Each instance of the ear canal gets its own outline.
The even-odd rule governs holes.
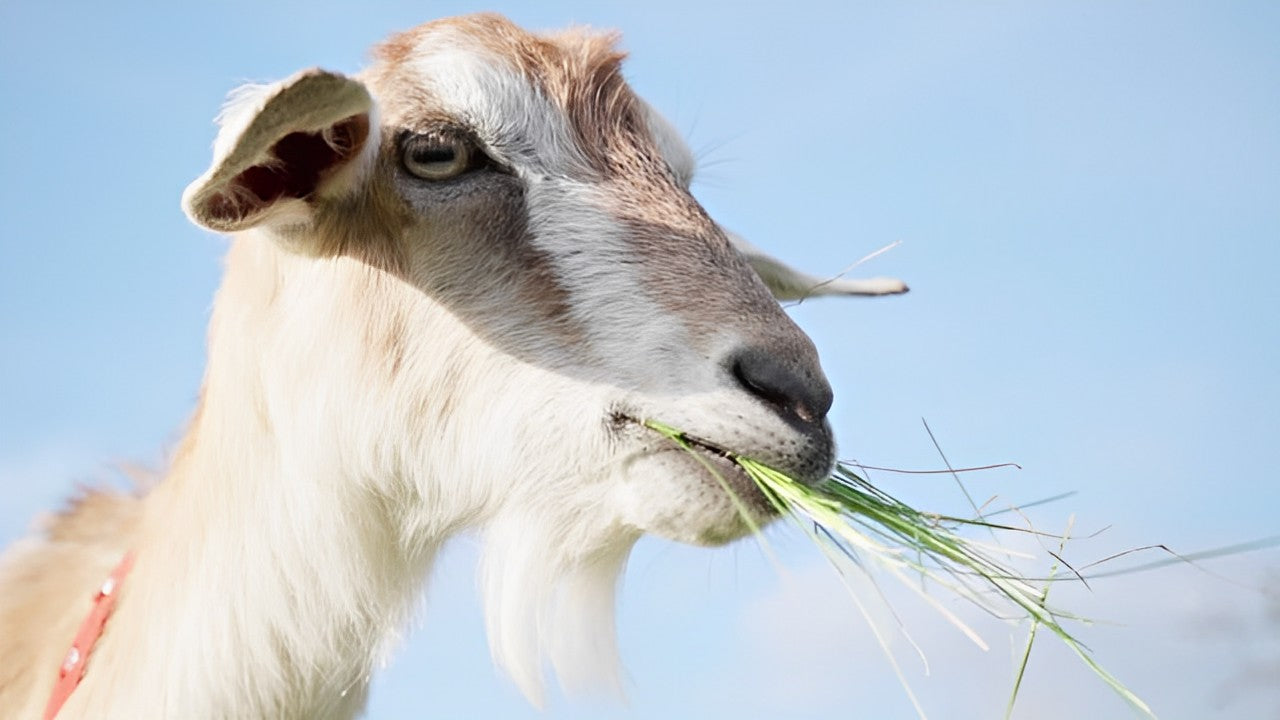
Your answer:
[[[374,124],[372,99],[362,83],[335,73],[312,69],[270,86],[249,86],[234,92],[219,121],[222,127],[215,145],[215,156],[211,169],[189,186],[183,196],[183,209],[195,223],[216,231],[231,232],[256,226],[304,223],[310,220],[309,199],[349,191],[361,178],[360,167],[372,158]]]
[[[356,115],[340,121],[324,131],[315,133],[295,132],[286,135],[271,146],[264,162],[250,166],[232,178],[219,189],[203,198],[201,222],[212,225],[234,226],[255,215],[279,201],[287,199],[303,199],[314,193],[325,176],[346,163],[358,152],[368,134],[368,117]]]
[[[799,271],[766,254],[735,233],[725,230],[726,235],[737,250],[741,253],[777,300],[782,301],[802,300],[811,297],[830,295],[873,296],[907,293],[908,287],[903,281],[892,278],[849,279],[837,278],[822,278]]]

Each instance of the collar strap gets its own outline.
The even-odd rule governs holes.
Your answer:
[[[43,720],[53,720],[61,708],[81,681],[85,673],[88,656],[101,636],[106,623],[115,605],[120,588],[133,565],[134,557],[133,552],[127,552],[94,595],[92,608],[82,622],[59,670],[59,675],[45,710]]]

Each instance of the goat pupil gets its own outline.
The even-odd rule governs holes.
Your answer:
[[[448,164],[453,162],[456,157],[456,151],[450,147],[445,146],[443,147],[432,147],[419,149],[414,152],[414,161],[421,164]]]

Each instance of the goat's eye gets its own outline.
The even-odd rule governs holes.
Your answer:
[[[453,138],[430,135],[412,137],[403,145],[402,162],[408,171],[419,178],[436,181],[452,178],[464,172],[472,167],[472,146],[463,138]]]

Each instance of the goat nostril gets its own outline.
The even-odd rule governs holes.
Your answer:
[[[807,373],[763,350],[752,348],[739,353],[733,361],[731,370],[736,380],[743,389],[789,416],[809,425],[817,424],[825,418],[832,401],[832,393],[820,370],[815,373]]]
[[[759,379],[758,373],[749,373],[740,359],[733,364],[733,374],[741,386],[749,392],[771,404],[785,406],[789,405],[788,400],[784,393],[775,390]]]

